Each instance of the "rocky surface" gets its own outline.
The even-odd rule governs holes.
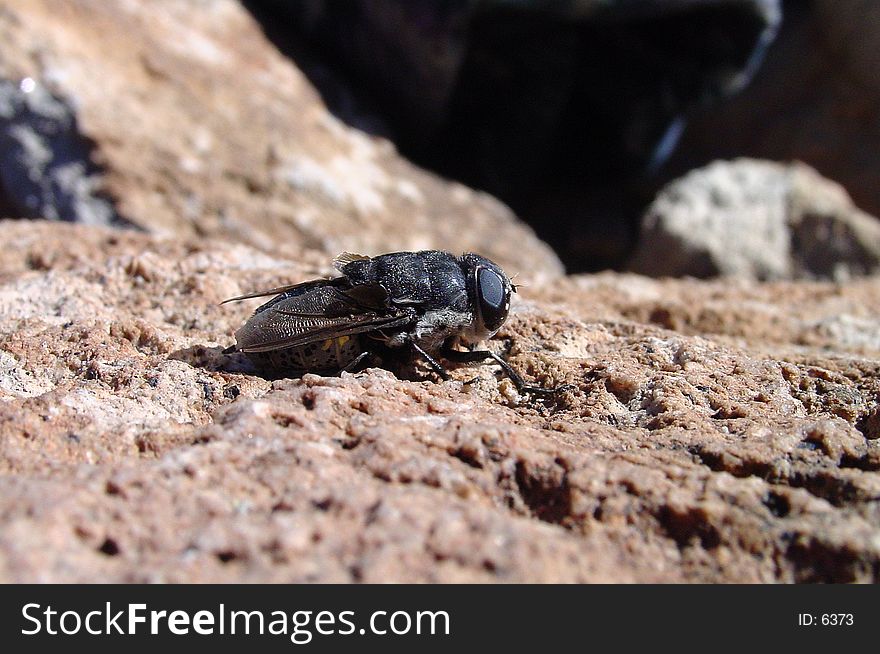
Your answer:
[[[314,276],[302,263],[272,257],[248,246],[210,239],[174,239],[61,223],[5,222],[0,269],[0,578],[4,581],[783,581],[876,581],[880,570],[880,329],[880,278],[842,284],[666,281],[611,274],[567,278],[523,288],[511,318],[492,344],[528,377],[546,384],[568,381],[575,389],[553,401],[523,399],[488,366],[454,370],[455,380],[440,384],[418,366],[271,382],[248,373],[241,362],[220,353],[252,307],[217,303],[239,292]]]
[[[94,165],[74,188],[110,199],[116,216],[140,230],[38,221],[0,221],[5,246],[0,251],[0,581],[443,581],[608,581],[719,582],[878,581],[880,562],[880,278],[789,282],[653,280],[633,274],[563,277],[557,257],[495,199],[427,174],[397,155],[390,143],[347,127],[330,115],[296,66],[274,49],[238,2],[183,3],[9,0],[0,7],[0,72],[24,107],[42,93],[72,112],[66,119]],[[523,397],[490,366],[459,368],[445,384],[415,363],[338,377],[268,380],[256,375],[242,358],[222,353],[258,301],[219,306],[230,296],[330,274],[332,257],[344,249],[372,253],[422,247],[475,250],[496,260],[523,283],[510,319],[491,344],[530,380],[547,385],[570,383],[573,390],[544,401]],[[34,144],[33,124],[24,119],[13,133]],[[27,178],[47,190],[48,165]]]
[[[662,190],[643,216],[638,246],[629,267],[634,271],[653,276],[682,276],[709,277],[724,275],[763,279],[787,279],[810,278],[843,280],[880,271],[880,221],[855,207],[844,189],[802,163],[786,165],[762,160],[738,159],[734,161],[720,161],[691,172]]]
[[[431,247],[478,251],[507,265],[526,258],[534,270],[557,276],[562,269],[555,255],[494,198],[424,172],[400,157],[390,142],[350,128],[327,111],[317,92],[294,64],[275,49],[246,10],[237,1],[149,3],[93,0],[12,0],[0,6],[0,78],[38,94],[52,93],[62,106],[75,108],[79,135],[94,146],[88,165],[96,164],[105,175],[88,183],[113,200],[119,219],[156,234],[223,238],[256,247],[273,255],[301,258],[307,248],[368,253]],[[17,121],[22,140],[40,140],[41,133]],[[29,177],[31,170],[6,171],[15,161],[5,159],[3,176]],[[71,119],[66,116],[50,130],[63,131]],[[514,238],[497,238],[503,231]]]

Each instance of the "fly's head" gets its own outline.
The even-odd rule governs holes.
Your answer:
[[[460,258],[467,285],[468,298],[473,307],[473,320],[470,326],[461,333],[460,338],[466,344],[474,344],[489,338],[496,333],[506,320],[510,309],[511,295],[516,290],[504,271],[495,263],[479,255],[468,253]]]

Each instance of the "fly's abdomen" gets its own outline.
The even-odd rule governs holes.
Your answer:
[[[258,368],[277,372],[289,372],[302,373],[306,372],[327,373],[336,373],[345,369],[364,351],[358,335],[331,338],[293,347],[262,352],[251,352],[246,354]]]

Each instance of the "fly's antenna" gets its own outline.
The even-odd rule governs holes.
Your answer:
[[[526,284],[521,283],[519,284],[514,284],[513,281],[519,274],[519,272],[515,272],[509,279],[510,283],[511,283],[511,287],[514,293],[518,292],[518,288],[523,287],[528,285]]]

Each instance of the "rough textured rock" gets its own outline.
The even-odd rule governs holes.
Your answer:
[[[496,200],[425,174],[397,156],[388,142],[350,129],[329,115],[299,71],[267,42],[249,15],[232,0],[185,3],[12,0],[0,6],[0,76],[72,109],[118,214],[145,232],[38,221],[3,221],[0,266],[0,581],[877,581],[880,571],[880,278],[842,282],[654,281],[632,274],[560,278],[558,260]],[[253,374],[244,359],[222,353],[254,304],[218,305],[233,295],[329,274],[331,257],[344,249],[374,252],[421,247],[473,249],[497,260],[524,283],[511,317],[492,345],[531,381],[574,385],[567,394],[541,402],[522,397],[489,366],[459,368],[445,384],[416,363],[351,375],[269,381]],[[842,195],[828,191],[830,209],[818,216],[834,215]]]
[[[802,164],[785,165],[766,161],[740,159],[730,162],[720,161],[690,173],[667,186],[645,213],[638,247],[630,265],[633,271],[655,276],[684,276],[709,277],[719,275],[740,276],[759,279],[824,278],[844,279],[880,271],[880,221],[855,207],[844,189]]]
[[[11,581],[878,581],[880,569],[880,330],[880,278],[845,283],[652,281],[635,275],[582,276],[523,287],[511,319],[494,342],[526,376],[546,383],[571,382],[575,390],[549,403],[527,401],[488,367],[457,369],[451,382],[437,383],[420,367],[270,382],[252,375],[220,352],[251,307],[217,303],[238,292],[313,276],[301,262],[275,258],[245,245],[207,238],[179,239],[60,223],[0,223],[7,244],[0,254],[0,580]]]
[[[332,116],[301,72],[268,42],[248,12],[236,1],[155,3],[91,0],[9,0],[0,9],[0,75],[18,86],[23,79],[49,90],[67,106],[74,107],[81,135],[95,144],[92,157],[105,173],[100,185],[124,220],[155,233],[222,237],[254,246],[273,255],[296,257],[311,247],[333,252],[348,250],[375,254],[383,251],[438,247],[456,251],[475,250],[510,266],[525,256],[534,270],[552,276],[562,272],[557,257],[495,199],[425,173],[398,156],[391,142],[353,130]]]

